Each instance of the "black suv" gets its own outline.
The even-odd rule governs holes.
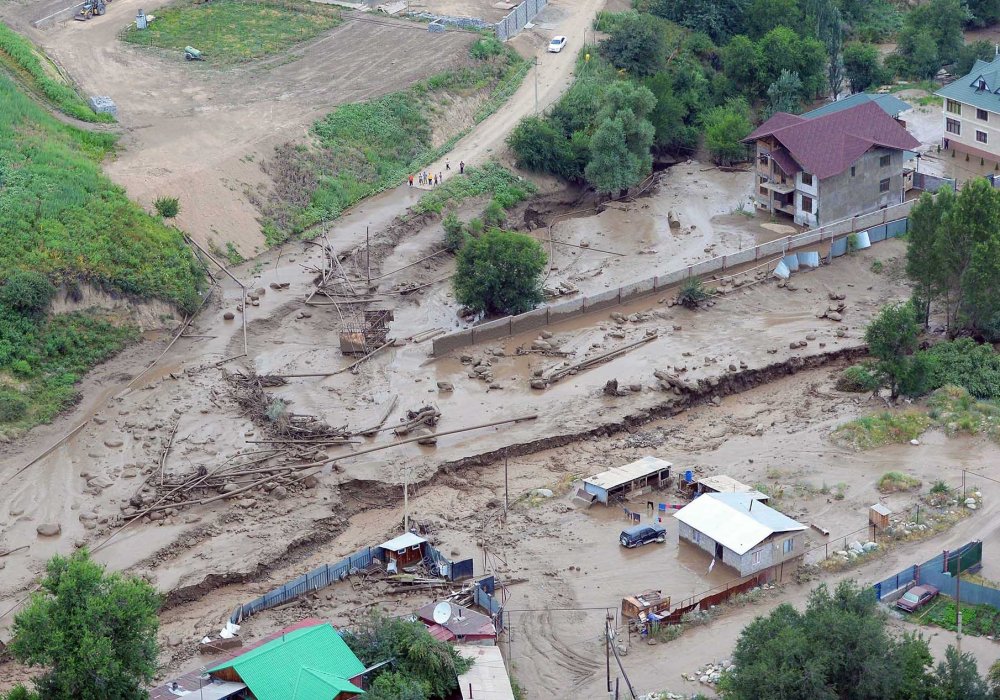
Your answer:
[[[660,543],[665,542],[666,536],[666,530],[662,525],[652,523],[644,525],[637,525],[622,531],[620,535],[620,544],[628,548],[640,546],[653,541]]]

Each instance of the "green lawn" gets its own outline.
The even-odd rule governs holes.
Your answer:
[[[306,1],[266,0],[259,2],[245,2],[238,0],[215,0],[206,3],[180,2],[155,12],[156,20],[143,31],[136,30],[134,24],[122,35],[125,41],[139,45],[181,51],[189,45],[202,51],[206,61],[216,64],[230,64],[258,59],[281,51],[295,44],[309,39],[341,23],[341,14],[337,8]]]

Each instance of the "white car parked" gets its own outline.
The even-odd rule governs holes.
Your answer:
[[[546,51],[553,53],[558,53],[562,51],[567,42],[567,38],[564,36],[554,36],[551,40]]]

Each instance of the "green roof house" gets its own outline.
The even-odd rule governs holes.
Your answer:
[[[208,674],[219,680],[246,684],[249,698],[257,700],[342,700],[355,697],[365,692],[360,688],[364,666],[330,624],[325,623],[295,630],[208,670]]]
[[[935,94],[944,98],[943,112],[944,122],[943,147],[993,161],[1000,161],[1000,55],[991,61],[977,60],[970,73],[941,88]]]

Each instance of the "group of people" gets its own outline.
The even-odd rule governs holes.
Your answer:
[[[422,186],[427,185],[432,187],[443,183],[444,179],[444,174],[440,172],[436,173],[429,173],[425,170],[415,175],[412,174],[408,176],[408,183],[411,188],[415,181]],[[464,169],[465,165],[464,161],[460,161],[459,166],[459,173],[464,175]],[[445,170],[450,172],[450,159],[446,159]]]

